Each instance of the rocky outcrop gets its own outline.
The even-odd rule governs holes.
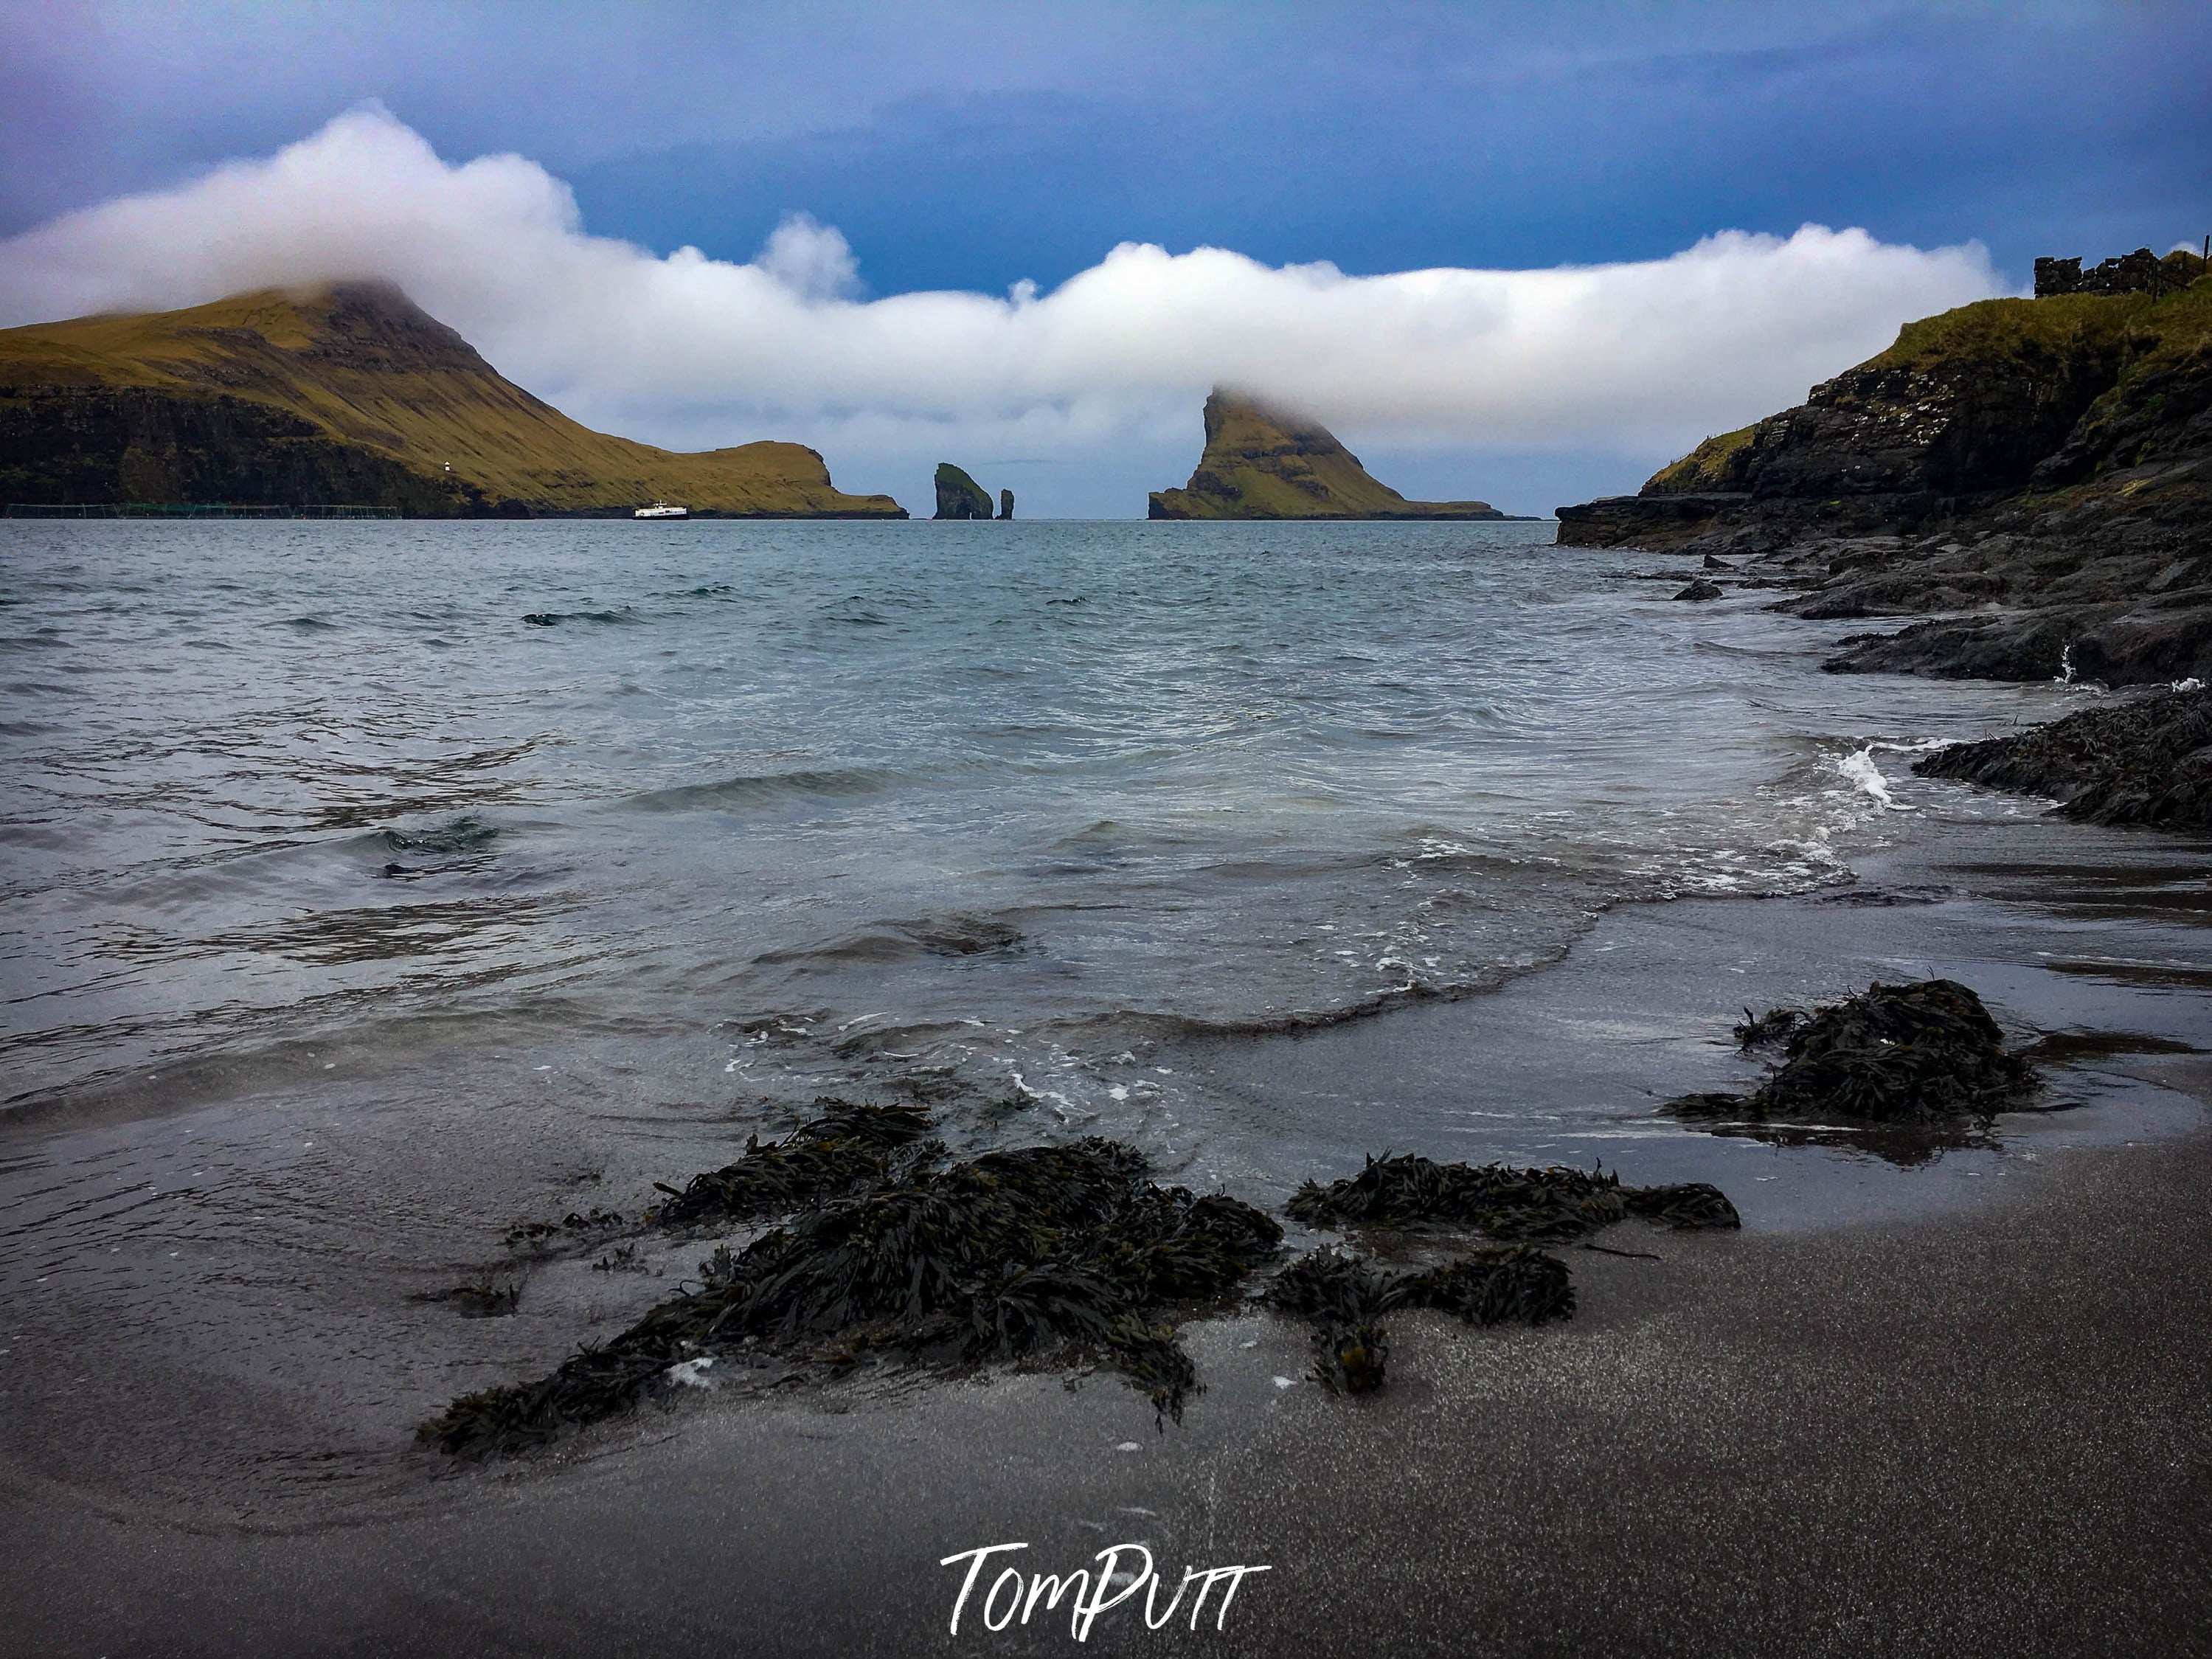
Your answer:
[[[1368,474],[1357,459],[1323,427],[1244,396],[1216,388],[1204,405],[1205,450],[1186,487],[1152,493],[1147,515],[1153,520],[1423,519],[1501,520],[1506,516],[1484,501],[1426,502],[1408,501]]]
[[[1001,489],[1000,494],[1000,507],[999,518],[1002,520],[1012,520],[1014,516],[1014,495],[1011,489]]]
[[[1556,512],[1559,526],[1557,539],[1559,545],[1593,547],[1630,546],[1650,550],[1665,550],[1705,535],[1725,513],[1749,501],[1747,492],[1734,492],[1604,498],[1588,503],[1559,507]]]
[[[1989,301],[1908,325],[1888,352],[1820,386],[1802,406],[1713,441],[1654,477],[1639,494],[1560,509],[1562,544],[1674,550],[1751,561],[1717,583],[1802,589],[1782,607],[1817,618],[1922,617],[1910,627],[1847,639],[1831,668],[2014,679],[2074,676],[2117,684],[2212,676],[2212,278],[2173,293],[2069,294],[2036,301]]]
[[[2144,293],[2154,295],[2178,290],[2212,268],[2212,259],[2179,250],[2161,258],[2146,246],[2129,254],[2109,258],[2086,273],[2081,270],[2081,259],[2039,257],[2034,262],[2034,295],[2038,299],[2078,293],[2096,294]],[[2212,240],[2208,240],[2207,252],[2212,255]]]
[[[989,520],[994,518],[989,494],[963,470],[948,462],[939,464],[935,473],[936,510],[933,517],[938,520]]]
[[[820,454],[797,444],[763,442],[705,453],[672,453],[587,429],[503,378],[459,336],[385,283],[340,283],[299,292],[259,291],[174,313],[88,318],[0,331],[0,498],[10,502],[102,505],[143,501],[283,506],[371,505],[417,516],[624,514],[644,501],[682,502],[696,516],[904,517],[891,497],[848,495],[835,489]]]
[[[2160,694],[2106,704],[2014,735],[1950,746],[1915,763],[1916,773],[2055,799],[2063,815],[2104,823],[2137,823],[2197,830],[2212,829],[2212,693],[2192,684]]]

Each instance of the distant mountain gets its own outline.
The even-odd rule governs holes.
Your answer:
[[[1157,520],[1414,519],[1499,520],[1507,516],[1483,501],[1424,502],[1408,501],[1365,472],[1358,460],[1322,425],[1267,406],[1255,399],[1216,388],[1204,407],[1206,447],[1187,486],[1152,494],[1148,517]]]
[[[774,517],[905,517],[891,497],[839,493],[817,453],[797,444],[766,441],[702,453],[674,453],[590,430],[501,376],[465,340],[386,283],[343,283],[300,291],[261,290],[173,313],[86,318],[0,331],[0,499],[18,502],[222,502],[278,505],[380,504],[420,516],[619,514],[655,500],[683,504],[697,514]]]

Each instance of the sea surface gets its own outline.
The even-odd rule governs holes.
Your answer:
[[[386,1061],[552,1044],[606,1057],[669,1038],[720,1060],[717,1087],[763,1103],[890,1089],[967,1109],[1038,1108],[1060,1122],[1139,1134],[1163,1114],[1200,1134],[1204,1109],[1146,1058],[1158,1040],[1297,1030],[1492,988],[1553,962],[1609,908],[1682,896],[1797,892],[1852,880],[1851,848],[1878,843],[1909,811],[1894,795],[1915,750],[2059,712],[2079,691],[1821,675],[1814,647],[1839,630],[1774,616],[1759,602],[1671,604],[1681,561],[1553,548],[1550,524],[697,523],[9,523],[0,541],[0,1114],[135,1100],[170,1105]]]

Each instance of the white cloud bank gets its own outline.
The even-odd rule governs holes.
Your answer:
[[[1706,435],[1800,400],[1808,386],[1882,348],[1902,321],[2003,291],[1978,244],[1925,251],[1811,225],[1786,239],[1725,231],[1663,261],[1537,270],[1432,270],[1350,277],[1328,264],[1271,268],[1230,251],[1125,244],[1048,294],[914,293],[867,301],[843,235],[801,216],[780,228],[754,264],[721,262],[688,247],[666,257],[585,232],[568,187],[524,157],[505,154],[451,165],[388,112],[364,106],[268,159],[239,161],[168,192],[112,200],[0,243],[0,324],[197,303],[245,289],[356,276],[393,279],[516,380],[590,424],[682,447],[790,436],[823,447],[845,489],[915,488],[901,472],[934,459],[1016,457],[1066,464],[1006,475],[1042,510],[1141,511],[1143,489],[1180,482],[1196,454],[1198,400],[1217,381],[1252,387],[1310,410],[1370,454],[1437,451],[1476,458],[1561,451],[1664,459]],[[1498,495],[1472,474],[1457,494]]]

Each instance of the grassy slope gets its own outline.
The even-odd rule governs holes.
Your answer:
[[[1172,517],[1192,519],[1336,519],[1492,516],[1492,508],[1481,501],[1411,502],[1368,474],[1352,454],[1320,425],[1273,411],[1246,398],[1215,391],[1206,408],[1206,446],[1188,487],[1159,492],[1152,498]]]
[[[763,515],[896,514],[890,497],[848,495],[834,489],[821,456],[800,445],[768,441],[702,453],[674,453],[589,430],[501,377],[457,335],[430,319],[395,291],[366,285],[337,285],[296,293],[263,290],[178,312],[82,319],[0,331],[0,394],[54,388],[138,388],[190,399],[227,394],[279,408],[301,417],[333,439],[376,452],[427,477],[442,477],[446,469],[494,501],[513,500],[556,511],[606,510],[665,498],[703,511]]]
[[[1978,379],[1993,380],[2012,368],[2035,372],[2088,356],[2110,352],[2119,362],[2118,380],[2092,405],[2081,424],[2094,428],[2128,406],[2141,384],[2212,353],[2212,280],[2198,280],[2182,291],[2160,296],[2071,295],[2036,300],[2002,299],[1980,301],[1906,324],[1892,346],[1859,367],[1863,369],[1968,369]],[[1749,441],[1754,428],[1713,437],[1652,477],[1644,490],[1656,495],[1732,487],[1727,463]]]
[[[1756,428],[1747,427],[1705,440],[1691,453],[1669,465],[1649,480],[1644,489],[1650,494],[1694,494],[1703,491],[1724,490],[1729,488],[1729,465],[1731,458],[1749,442]]]

